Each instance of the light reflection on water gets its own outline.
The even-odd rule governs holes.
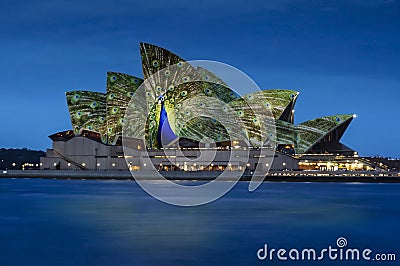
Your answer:
[[[188,208],[171,206],[151,198],[132,181],[99,181],[43,180],[34,179],[22,180],[0,179],[0,265],[176,265],[264,265],[269,263],[257,261],[256,252],[266,243],[277,248],[323,248],[335,244],[338,237],[345,236],[351,246],[374,249],[378,251],[397,252],[399,245],[400,230],[398,223],[400,216],[400,184],[270,183],[265,183],[253,193],[247,191],[248,183],[239,183],[235,189],[218,201],[204,206]],[[303,262],[281,263],[274,262],[274,265],[308,265]],[[324,262],[324,265],[338,265],[338,262]]]

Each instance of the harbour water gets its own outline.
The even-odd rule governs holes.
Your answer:
[[[400,184],[322,183],[265,183],[255,192],[248,192],[248,182],[241,182],[228,194],[215,202],[204,206],[187,208],[167,205],[149,196],[133,181],[46,180],[42,179],[0,179],[0,266],[38,265],[42,266],[83,265],[276,265],[397,265],[400,260]],[[317,250],[337,245],[336,240],[341,237],[346,238],[349,248],[368,249],[376,253],[397,255],[397,262],[323,260],[310,262],[289,260],[259,261],[256,252],[267,244],[270,248],[297,249],[313,248]]]

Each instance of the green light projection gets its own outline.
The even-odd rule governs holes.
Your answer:
[[[114,145],[117,141],[118,137],[122,136],[122,129],[124,122],[124,117],[127,105],[139,86],[142,84],[143,80],[140,78],[125,74],[121,73],[111,72],[107,72],[107,89],[106,108],[107,128],[107,132],[105,132],[108,140],[103,142]]]
[[[299,92],[292,90],[267,90],[254,92],[240,97],[225,84],[220,78],[210,71],[201,67],[195,68],[180,57],[160,47],[151,44],[141,43],[140,47],[143,75],[147,83],[143,83],[143,79],[121,73],[107,72],[107,94],[85,91],[72,91],[66,93],[69,112],[75,135],[80,134],[82,130],[88,130],[100,133],[103,142],[110,145],[115,145],[118,139],[122,134],[122,128],[128,125],[133,132],[138,121],[128,119],[124,121],[125,111],[130,100],[140,86],[145,84],[145,102],[135,103],[136,119],[142,119],[147,122],[145,132],[136,132],[137,135],[145,135],[148,147],[155,148],[159,147],[157,136],[160,120],[161,103],[165,107],[171,128],[176,136],[200,141],[206,137],[218,142],[226,141],[233,137],[240,139],[245,137],[252,146],[257,147],[262,145],[261,135],[268,132],[261,132],[260,128],[269,129],[269,124],[273,123],[277,134],[273,144],[285,144],[294,146],[298,155],[306,152],[322,138],[342,123],[353,117],[352,115],[339,115],[320,118],[305,122],[297,126],[279,119],[288,106],[296,101]],[[235,119],[240,119],[245,128],[239,130],[235,129]],[[270,122],[264,109],[269,109],[275,120]],[[218,120],[225,121],[224,125],[211,116],[218,112]],[[232,118],[232,111],[236,117]]]
[[[72,91],[66,93],[67,103],[74,132],[76,135],[80,134],[82,130],[86,130],[98,132],[103,132],[106,125],[106,95],[103,93],[88,91]]]

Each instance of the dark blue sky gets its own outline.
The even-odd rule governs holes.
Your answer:
[[[173,51],[187,60],[206,59],[224,62],[245,71],[262,89],[280,88],[295,89],[301,92],[296,111],[296,123],[322,116],[343,113],[355,113],[360,116],[353,123],[344,137],[343,142],[364,155],[379,155],[400,157],[400,125],[399,121],[400,69],[400,2],[393,0],[350,0],[328,1],[284,0],[260,1],[238,0],[224,1],[220,0],[198,1],[176,0],[138,1],[124,0],[112,1],[98,0],[93,2],[72,0],[6,1],[1,2],[0,14],[1,54],[0,66],[2,95],[0,109],[1,118],[0,147],[26,147],[34,149],[44,149],[50,147],[51,143],[47,136],[53,133],[71,128],[64,93],[69,90],[82,89],[105,91],[106,71],[116,71],[142,76],[138,45],[140,41],[153,43]]]

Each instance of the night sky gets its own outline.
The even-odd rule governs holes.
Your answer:
[[[229,1],[215,0],[193,2],[186,0],[133,1],[129,0],[110,1],[98,0],[93,2],[72,0],[2,1],[0,7],[0,30],[1,116],[0,147],[42,149],[50,148],[51,144],[48,135],[71,128],[65,97],[65,91],[83,89],[105,92],[106,72],[113,71],[142,76],[138,42],[149,42],[166,48],[188,60],[206,59],[219,61],[235,66],[250,76],[263,89],[281,88],[299,90],[300,94],[296,108],[296,123],[327,115],[354,113],[358,115],[343,138],[343,142],[363,155],[400,157],[400,130],[398,101],[400,92],[400,2],[393,0],[352,0],[330,1],[284,0],[260,1],[233,0]]]

